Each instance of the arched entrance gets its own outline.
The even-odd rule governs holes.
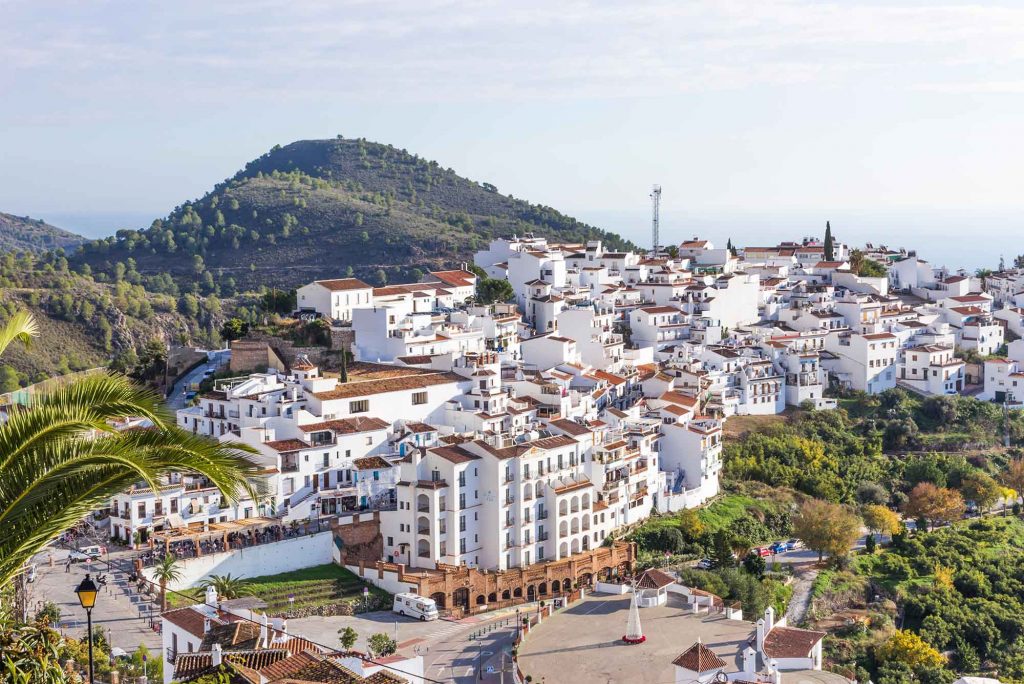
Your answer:
[[[502,600],[510,600],[511,598],[511,592],[507,589],[501,592]]]
[[[461,608],[468,611],[470,598],[469,597],[469,592],[468,588],[462,588],[452,591],[452,601],[453,607]]]
[[[493,603],[497,602],[497,594],[493,592],[488,595],[487,602],[489,603]]]
[[[538,588],[538,591],[539,595],[543,596],[547,595],[547,583],[545,582],[541,582]]]
[[[592,584],[593,578],[592,573],[584,573],[578,578],[578,583],[580,587],[588,587]]]
[[[527,601],[534,601],[536,596],[535,586],[530,584],[527,588]]]
[[[568,593],[571,589],[571,580],[567,578],[562,581],[562,592]]]
[[[515,587],[513,591],[513,596],[516,598],[522,598],[523,594],[522,588],[520,587]]]
[[[481,606],[486,605],[486,599],[485,595],[481,594],[476,597],[476,604],[477,606]]]
[[[439,610],[446,608],[446,595],[442,592],[437,592],[430,595],[430,598],[435,601],[436,605]]]

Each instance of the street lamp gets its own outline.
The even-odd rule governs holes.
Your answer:
[[[516,638],[518,641],[521,637],[520,629],[522,620],[520,616],[521,613],[520,608],[516,607]]]
[[[93,641],[92,632],[91,611],[95,605],[98,594],[98,588],[88,573],[75,590],[81,606],[86,610],[87,616],[87,627],[89,670],[89,684],[94,684],[94,679]]]

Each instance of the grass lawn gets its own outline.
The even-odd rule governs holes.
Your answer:
[[[346,600],[361,599],[364,585],[369,587],[371,593],[385,599],[389,597],[388,593],[362,581],[349,570],[333,564],[326,564],[275,575],[243,578],[252,595],[267,602],[267,612],[272,613],[293,608],[297,609],[335,604]],[[168,603],[174,606],[184,606],[190,602],[182,596],[168,595]],[[202,591],[197,588],[182,592],[200,599]],[[290,603],[289,596],[295,599]]]

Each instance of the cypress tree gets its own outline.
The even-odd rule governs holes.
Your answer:
[[[826,223],[826,229],[824,241],[824,261],[834,261],[834,243],[831,230],[830,223],[828,220]]]

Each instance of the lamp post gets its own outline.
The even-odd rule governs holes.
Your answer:
[[[516,607],[516,638],[518,641],[521,637],[521,626],[522,620],[520,616],[521,614],[520,608]]]
[[[94,667],[91,611],[95,604],[98,593],[98,587],[92,580],[88,573],[75,590],[81,606],[86,610],[87,616],[87,633],[88,643],[89,673],[88,684],[94,684]]]

